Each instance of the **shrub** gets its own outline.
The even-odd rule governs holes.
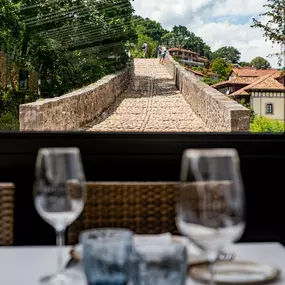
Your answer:
[[[260,132],[279,133],[283,133],[284,131],[284,122],[270,119],[265,117],[258,116],[257,115],[251,124],[250,128],[252,132]]]
[[[250,111],[250,121],[252,124],[256,116],[256,114],[253,109],[250,105],[250,104],[245,102],[245,99],[241,99],[240,104],[249,109]]]
[[[143,51],[142,50],[142,46],[145,41],[147,44],[147,53],[146,57],[151,58],[156,58],[157,54],[157,50],[158,42],[145,35],[141,34],[139,34],[137,43],[131,50],[131,55],[135,58],[144,58],[145,56]]]
[[[13,116],[18,117],[19,115],[19,105],[22,104],[31,102],[36,101],[38,98],[38,94],[30,91],[18,91],[14,89],[10,88],[5,91],[2,96],[2,100],[4,105],[4,110],[7,112],[11,113]]]
[[[204,77],[203,80],[203,82],[211,86],[212,85],[213,85],[219,82],[218,80],[215,80],[209,77]]]
[[[19,130],[19,122],[18,117],[14,116],[11,112],[6,112],[0,115],[0,129],[1,131],[14,130]]]

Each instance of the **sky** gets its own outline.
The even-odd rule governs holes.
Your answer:
[[[261,56],[265,58],[270,62],[272,67],[278,68],[277,59],[268,57],[269,54],[280,52],[280,46],[274,45],[269,41],[265,41],[262,30],[250,27],[253,22],[252,19],[255,18],[266,22],[266,17],[261,17],[258,15],[266,11],[263,5],[267,3],[267,0],[165,0],[161,1],[157,0],[134,0],[133,5],[136,14],[160,22],[165,29],[171,30],[174,25],[179,25],[186,26],[189,30],[202,38],[214,51],[223,46],[232,46],[238,49],[241,53],[241,61],[250,61],[257,56]]]

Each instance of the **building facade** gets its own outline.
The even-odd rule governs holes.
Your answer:
[[[177,48],[169,48],[168,51],[171,56],[175,58],[181,63],[185,65],[192,66],[200,67],[204,67],[208,65],[209,64],[209,60],[205,58],[201,57],[200,57],[199,53],[184,49],[180,46]]]
[[[37,77],[36,73],[30,72],[23,68],[21,68],[11,61],[7,55],[2,51],[0,51],[0,86],[2,89],[11,88],[18,90],[29,91],[37,91]]]
[[[246,103],[249,103],[257,115],[266,117],[272,119],[285,121],[284,95],[285,91],[284,80],[284,75],[282,72],[275,69],[265,70],[257,70],[250,68],[244,68],[238,69],[234,68],[230,74],[227,81],[213,85],[211,86],[222,93],[239,102],[244,99]]]
[[[275,91],[271,90],[262,90],[264,91],[256,90],[252,90],[251,94],[250,95],[250,104],[253,109],[258,115],[266,117],[271,119],[278,120],[285,120],[284,115],[285,117],[284,102],[284,90]]]

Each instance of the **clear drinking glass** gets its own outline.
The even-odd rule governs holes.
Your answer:
[[[173,242],[169,244],[161,244],[157,243],[141,245],[136,247],[136,253],[134,269],[134,285],[185,285],[186,281],[187,272],[188,266],[188,259],[187,250],[186,246],[180,243]]]
[[[127,229],[118,229],[120,228],[112,229],[109,228],[105,229],[100,229],[88,230],[81,233],[79,239],[80,242],[83,246],[83,265],[86,277],[89,285],[128,285],[131,279],[132,260],[131,260],[133,252],[133,232]]]
[[[211,284],[215,284],[214,275],[214,263],[220,250],[226,245],[235,241],[240,238],[244,231],[245,225],[245,209],[243,183],[240,172],[239,163],[239,157],[236,149],[188,149],[183,154],[181,168],[181,175],[180,179],[181,185],[177,205],[176,225],[179,231],[207,253],[209,260],[209,265]]]
[[[85,177],[81,160],[80,152],[78,148],[44,148],[39,150],[36,162],[34,192],[34,199],[35,207],[40,216],[56,230],[56,241],[58,248],[58,272],[54,275],[45,277],[40,280],[41,284],[67,284],[71,280],[64,274],[62,274],[63,267],[62,260],[61,249],[64,244],[64,239],[66,227],[70,225],[81,213],[84,207],[85,197]]]

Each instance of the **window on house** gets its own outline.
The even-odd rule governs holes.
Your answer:
[[[27,90],[28,88],[28,71],[22,70],[20,70],[19,73],[19,89],[22,90]]]
[[[273,104],[272,103],[268,103],[267,105],[266,103],[266,114],[273,114]]]

